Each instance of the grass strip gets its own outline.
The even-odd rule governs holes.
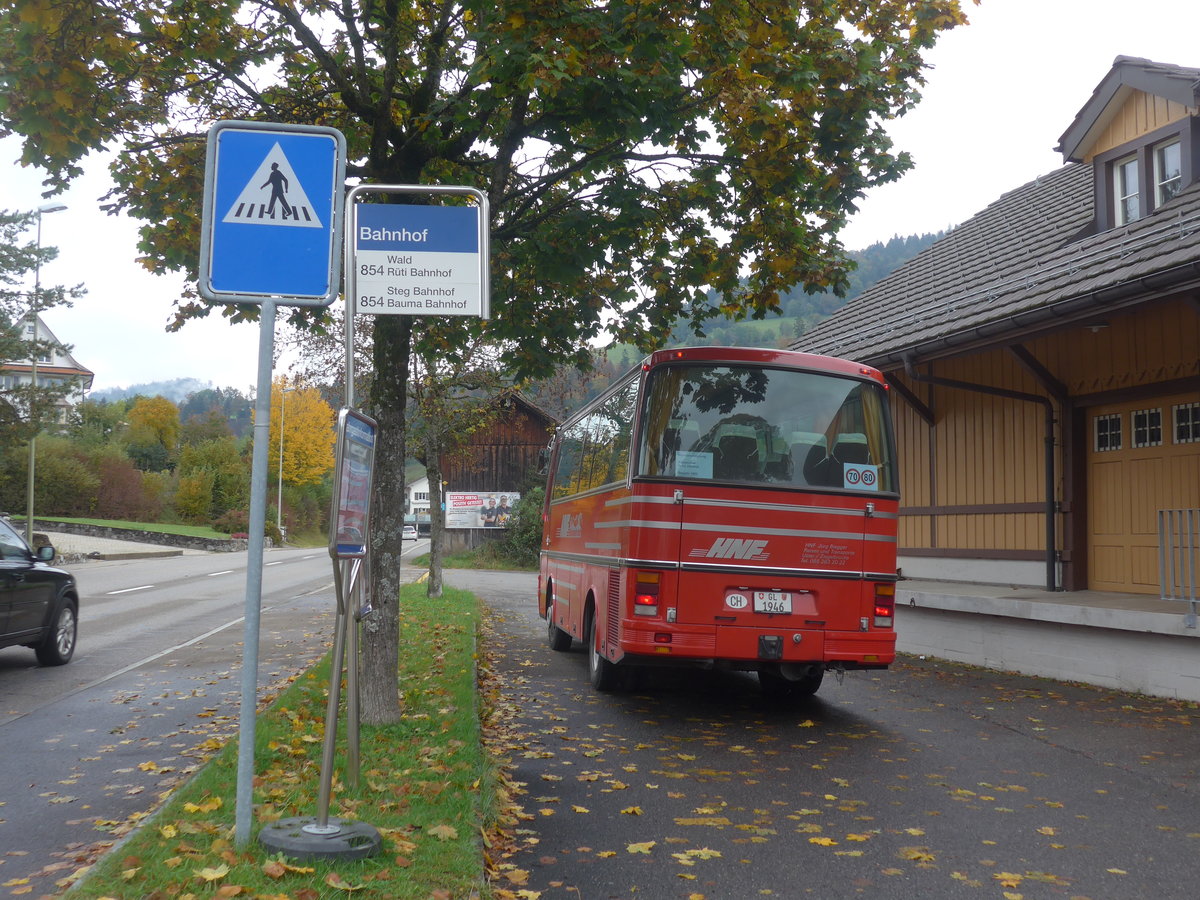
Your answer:
[[[229,534],[215,530],[208,526],[162,523],[147,523],[118,520],[60,517],[36,517],[43,523],[61,523],[105,527],[117,529],[130,530],[213,539],[228,539]],[[13,516],[14,521],[24,521],[23,517]]]
[[[233,844],[237,759],[236,740],[231,740],[197,775],[172,795],[160,812],[94,866],[66,898],[145,898],[151,900],[242,897],[269,900],[322,900],[335,897],[456,900],[487,895],[482,839],[497,815],[497,775],[482,748],[476,677],[482,606],[474,595],[446,588],[443,598],[425,598],[423,584],[402,588],[399,681],[403,718],[397,725],[361,728],[361,779],[356,791],[344,784],[344,721],[342,717],[330,816],[369,822],[384,836],[382,850],[366,861],[295,861],[270,852],[256,841],[241,850]],[[316,814],[330,659],[300,676],[259,718],[256,728],[255,831],[268,822]]]

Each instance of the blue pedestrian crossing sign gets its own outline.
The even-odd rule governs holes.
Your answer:
[[[332,128],[229,120],[216,123],[208,134],[199,288],[203,298],[215,302],[261,302],[269,297],[286,306],[325,306],[339,294],[346,155],[344,135]]]

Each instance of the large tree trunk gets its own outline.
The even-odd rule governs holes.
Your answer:
[[[374,612],[363,621],[361,646],[362,676],[360,680],[362,722],[375,725],[399,722],[401,713],[397,681],[399,633],[399,593],[401,578],[402,529],[404,522],[405,425],[405,405],[412,327],[409,316],[378,316],[375,323],[373,355],[374,377],[371,393],[371,411],[380,428],[375,454],[371,524],[371,596]]]

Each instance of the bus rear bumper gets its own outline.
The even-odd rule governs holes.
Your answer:
[[[669,661],[714,665],[730,663],[738,667],[754,668],[761,663],[823,663],[829,666],[847,668],[884,668],[894,662],[896,637],[894,631],[882,630],[868,632],[830,631],[807,629],[732,627],[715,628],[670,626],[669,630],[647,629],[643,621],[624,630],[625,655],[631,663],[645,662],[649,658],[665,663]]]

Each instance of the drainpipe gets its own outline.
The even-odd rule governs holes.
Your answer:
[[[907,375],[915,381],[949,388],[970,391],[1040,404],[1044,409],[1045,535],[1045,582],[1047,591],[1057,591],[1055,507],[1054,490],[1054,429],[1055,420],[1053,404],[1050,399],[1040,395],[918,373],[911,357],[904,356],[904,367]]]

